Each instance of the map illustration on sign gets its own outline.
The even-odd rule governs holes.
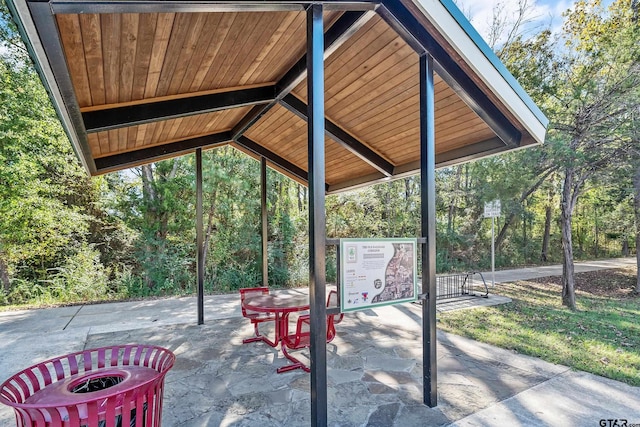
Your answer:
[[[341,311],[348,311],[360,310],[374,306],[391,304],[416,300],[417,266],[417,239],[341,239]]]

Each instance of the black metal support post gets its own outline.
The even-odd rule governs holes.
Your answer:
[[[203,216],[203,190],[202,167],[202,148],[198,148],[196,151],[196,219],[197,268],[198,309],[198,325],[204,324],[204,267],[205,263],[204,256]]]
[[[262,247],[261,245],[262,269],[262,286],[268,286],[268,250],[267,246],[268,238],[268,229],[267,206],[267,159],[261,156],[261,221],[262,225],[261,230],[261,239]]]
[[[421,237],[426,238],[426,242],[422,247],[422,293],[428,297],[423,303],[423,383],[424,403],[430,407],[435,407],[437,403],[436,309],[436,248],[435,193],[435,126],[434,113],[435,109],[434,90],[433,60],[430,55],[426,54],[420,57],[420,156],[421,208]]]
[[[325,254],[326,234],[325,211],[325,173],[324,124],[325,120],[324,109],[324,66],[323,5],[315,3],[307,8],[307,45],[308,137],[309,215],[310,287],[309,291],[311,328],[310,333],[311,383],[311,425],[316,426],[327,426],[327,421],[326,323],[326,307]]]

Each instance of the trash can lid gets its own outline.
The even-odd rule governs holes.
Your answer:
[[[162,374],[151,368],[140,366],[120,366],[100,368],[80,374],[73,375],[51,384],[34,393],[25,400],[25,404],[37,407],[60,407],[74,405],[101,400],[106,403],[106,398],[142,387],[156,379],[160,378]],[[122,405],[120,400],[116,405]]]

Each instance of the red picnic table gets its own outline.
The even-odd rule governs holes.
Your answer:
[[[280,373],[300,368],[309,373],[309,368],[300,361],[288,353],[285,339],[288,335],[288,331],[289,315],[294,312],[304,311],[309,309],[309,303],[308,296],[304,295],[261,295],[259,296],[251,297],[244,300],[243,305],[246,309],[252,310],[257,312],[274,313],[275,317],[275,337],[274,342],[262,335],[260,339],[270,346],[276,348],[280,343],[280,348],[284,356],[294,364],[278,368],[276,372]]]

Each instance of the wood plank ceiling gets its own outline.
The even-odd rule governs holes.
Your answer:
[[[306,83],[303,78],[290,92],[278,90],[278,85],[304,56],[306,45],[305,13],[296,11],[278,12],[154,13],[55,14],[56,20],[78,106],[84,117],[101,117],[119,109],[130,108],[144,115],[163,102],[184,101],[187,106],[200,97],[223,95],[255,88],[273,89],[273,99],[248,100],[210,111],[186,111],[174,116],[146,118],[119,126],[87,127],[87,143],[94,160],[117,158],[116,162],[94,172],[102,173],[189,152],[189,147],[150,156],[132,155],[138,151],[217,134],[217,142],[233,143],[254,156],[265,151],[272,165],[294,177],[303,183],[307,168]],[[397,175],[403,171],[413,171],[419,159],[419,84],[418,55],[377,13],[368,12],[361,26],[325,60],[325,107],[327,124],[326,153],[326,180],[329,188],[350,188],[351,184]],[[437,155],[454,152],[467,146],[495,139],[496,133],[437,75],[435,82]],[[233,133],[255,106],[273,104],[247,131]],[[327,11],[325,15],[326,28],[330,28],[345,12]],[[247,149],[248,144],[257,144],[261,150]]]

